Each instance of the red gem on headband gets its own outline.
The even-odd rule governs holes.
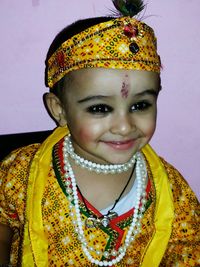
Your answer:
[[[58,64],[60,67],[64,67],[65,65],[65,56],[63,52],[59,52],[57,55],[57,60]]]
[[[136,37],[138,34],[138,28],[130,23],[124,26],[124,33],[127,37],[132,38]]]

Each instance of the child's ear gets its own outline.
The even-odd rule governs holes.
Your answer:
[[[62,104],[58,97],[52,93],[46,93],[44,96],[44,101],[46,106],[48,110],[48,111],[52,117],[58,124],[60,126],[66,126],[67,124],[66,115]]]

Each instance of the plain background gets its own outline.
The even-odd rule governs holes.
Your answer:
[[[111,0],[24,0],[17,1],[9,0],[1,0],[0,7],[0,86],[1,90],[0,105],[0,134],[36,131],[51,129],[55,127],[44,108],[42,100],[42,96],[46,90],[44,83],[44,62],[47,50],[55,35],[65,26],[77,19],[96,16],[108,15],[112,6]],[[199,51],[200,45],[200,29],[199,24],[200,4],[199,0],[169,0],[165,1],[155,0],[149,0],[143,17],[144,21],[153,27],[158,39],[158,49],[162,59],[163,68],[161,76],[163,89],[159,97],[157,130],[151,142],[155,150],[168,161],[177,167],[197,194],[200,198],[200,176],[199,172],[200,160],[200,87],[200,75],[199,71],[200,55]]]

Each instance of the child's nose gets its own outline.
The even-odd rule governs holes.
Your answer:
[[[122,114],[124,115],[119,115],[115,117],[117,118],[113,118],[112,124],[111,131],[113,134],[117,134],[120,135],[125,136],[129,134],[133,131],[135,131],[136,127],[135,123],[131,115],[129,114]]]

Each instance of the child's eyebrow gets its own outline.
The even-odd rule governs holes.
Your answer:
[[[94,96],[89,96],[80,100],[76,101],[79,103],[88,102],[88,101],[105,99],[109,98],[111,96],[100,95],[96,95]]]
[[[146,90],[141,92],[134,95],[134,96],[138,97],[148,95],[152,95],[157,97],[159,93],[159,90],[152,89],[148,89]]]
[[[93,96],[89,96],[80,100],[77,101],[77,103],[82,103],[91,101],[95,100],[99,100],[111,98],[112,96],[99,95],[95,95]],[[147,90],[137,93],[132,96],[136,97],[139,97],[147,95],[152,95],[157,97],[158,96],[159,90],[149,89],[147,89]]]

